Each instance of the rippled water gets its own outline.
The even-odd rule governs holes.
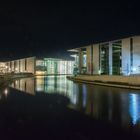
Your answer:
[[[128,129],[130,128],[139,133],[140,129],[140,91],[138,90],[134,90],[117,88],[101,86],[86,84],[79,83],[75,83],[69,80],[67,80],[66,76],[49,76],[45,77],[39,76],[35,78],[26,78],[18,80],[11,84],[11,87],[17,89],[15,90],[20,90],[32,95],[41,94],[43,91],[47,94],[53,94],[55,93],[63,95],[69,98],[70,99],[70,103],[69,107],[78,111],[82,112],[91,116],[95,119],[100,120],[104,122],[112,123]],[[5,98],[7,95],[8,97],[9,92],[7,88],[4,91]],[[0,96],[1,99],[3,97],[1,96]]]

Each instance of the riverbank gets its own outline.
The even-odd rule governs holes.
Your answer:
[[[18,74],[12,74],[0,75],[0,88],[7,85],[13,81],[13,80],[21,78],[33,77],[34,75],[30,73],[20,73]]]
[[[100,75],[96,76],[98,75],[95,76],[91,75],[77,75],[79,76],[74,77],[76,76],[67,76],[68,79],[73,81],[75,82],[79,82],[91,84],[101,85],[105,86],[118,87],[123,88],[136,89],[140,90],[140,76],[116,76]]]

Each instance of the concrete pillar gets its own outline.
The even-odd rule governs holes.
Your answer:
[[[31,58],[26,58],[26,71],[30,73],[35,74],[35,57],[29,57]]]
[[[93,51],[92,45],[91,45],[86,48],[87,52],[86,50],[87,56],[87,74],[92,74],[93,70],[93,62],[91,61],[93,61],[92,57]]]
[[[79,73],[83,72],[82,71],[83,61],[83,55],[81,49],[79,49]]]
[[[13,73],[15,69],[14,66],[14,61],[11,61],[12,64],[10,65],[12,65],[11,70]]]
[[[109,42],[109,75],[112,75],[112,42]]]
[[[21,68],[20,60],[19,58],[18,62],[19,60],[19,74],[21,71],[20,66]]]
[[[15,72],[19,73],[19,60],[15,60]]]
[[[25,72],[25,59],[20,59],[20,72]]]
[[[125,75],[129,75],[131,73],[130,62],[130,38],[126,38],[128,39],[122,39],[122,74]]]
[[[132,46],[132,56],[133,58],[131,59],[132,63],[131,61],[132,65],[132,69],[131,67],[132,73],[133,74],[140,74],[140,36],[135,36],[137,37],[133,37],[131,40],[132,44],[131,42]]]
[[[100,62],[99,55],[99,44],[95,44],[94,46],[93,44],[93,74],[99,74],[99,63],[100,65],[99,60]]]
[[[10,63],[11,62],[7,62],[7,72],[11,72]]]

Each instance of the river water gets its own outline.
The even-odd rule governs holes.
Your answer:
[[[140,130],[140,91],[138,90],[122,89],[124,88],[107,87],[103,86],[93,85],[81,83],[74,83],[74,82],[67,79],[66,76],[45,76],[47,77],[39,76],[35,77],[37,78],[25,78],[14,81],[10,86],[16,90],[24,91],[26,95],[27,94],[33,95],[40,94],[43,92],[46,94],[56,94],[54,93],[60,94],[69,98],[70,102],[71,103],[67,106],[70,108],[88,115],[92,117],[96,120],[97,120],[113,124],[125,129],[130,129],[130,127],[134,131],[138,133]],[[9,96],[7,95],[10,94],[10,88],[5,88],[4,92],[5,96]],[[3,97],[1,96],[0,96],[1,99]]]

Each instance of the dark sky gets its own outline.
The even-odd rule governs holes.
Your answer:
[[[50,1],[41,1],[34,3],[20,3],[6,4],[0,5],[0,59],[3,60],[9,58],[13,59],[22,57],[31,56],[35,55],[41,57],[67,57],[67,49],[78,47],[89,44],[97,42],[104,41],[126,37],[133,35],[140,35],[140,4],[134,1],[130,2],[129,1],[121,2],[117,1],[107,2],[108,1],[102,2],[89,0],[81,1],[66,1],[68,0],[62,1],[61,0],[57,1],[52,0]]]

